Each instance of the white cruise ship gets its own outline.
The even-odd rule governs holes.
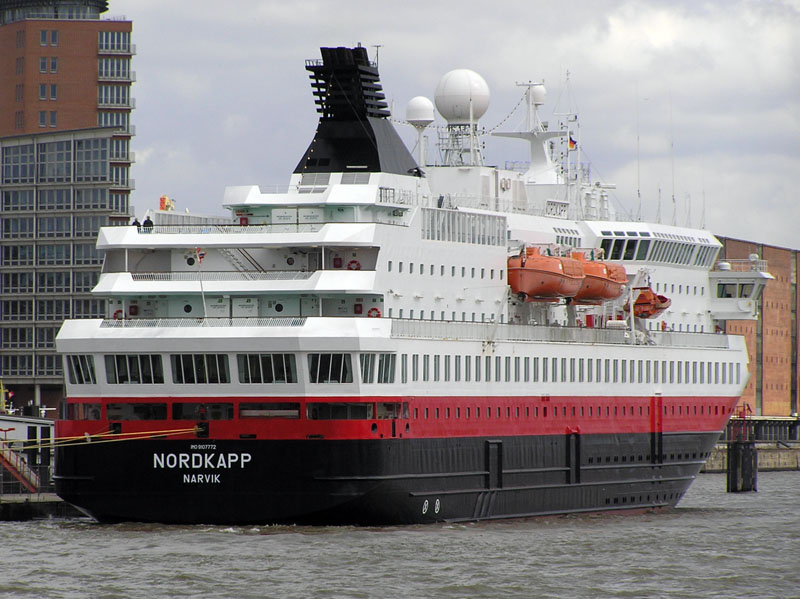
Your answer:
[[[482,165],[479,120],[488,105],[489,89],[479,75],[463,69],[444,75],[435,94],[436,107],[448,124],[439,132],[440,166],[414,159],[392,126],[375,65],[362,48],[322,48],[322,59],[306,62],[320,115],[316,134],[284,189],[267,191],[256,186],[227,188],[223,203],[232,215],[226,221],[159,212],[151,225],[103,228],[97,245],[106,258],[95,294],[109,303],[106,319],[66,321],[57,338],[57,349],[64,355],[67,393],[57,425],[56,488],[61,497],[101,521],[149,521],[175,523],[243,523],[378,524],[473,520],[564,513],[674,507],[703,465],[735,407],[748,378],[747,351],[742,337],[721,334],[721,320],[755,318],[760,293],[770,277],[762,260],[716,263],[721,244],[706,230],[618,219],[610,208],[606,187],[589,181],[587,168],[570,166],[571,131],[547,128],[537,117],[545,89],[527,85],[528,131],[504,134],[530,143],[531,160],[525,172]],[[433,119],[433,103],[419,96],[409,104],[408,119],[422,134]]]

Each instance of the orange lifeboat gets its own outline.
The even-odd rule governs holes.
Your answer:
[[[575,302],[586,303],[596,303],[616,299],[622,295],[624,287],[628,280],[624,267],[618,264],[599,261],[588,261],[582,252],[574,252],[571,256],[581,262],[585,274],[585,278],[581,287],[574,297]]]
[[[665,296],[657,294],[650,288],[645,288],[640,290],[639,294],[634,302],[633,308],[635,317],[648,319],[657,317],[665,311],[671,304],[671,300]],[[627,312],[630,310],[629,305],[625,304],[623,309]]]
[[[572,258],[541,255],[537,247],[528,247],[522,254],[508,258],[508,280],[513,292],[517,294],[524,294],[529,300],[553,300],[564,297],[573,297],[579,291],[584,280],[584,271],[581,262]]]

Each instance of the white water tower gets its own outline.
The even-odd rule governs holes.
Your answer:
[[[475,165],[482,164],[482,157],[476,135],[478,121],[485,113],[489,106],[490,94],[488,84],[478,73],[468,69],[456,69],[445,74],[440,80],[435,93],[435,102],[437,110],[447,122],[447,136],[440,139],[440,146],[444,153],[444,163],[451,166],[462,165]]]
[[[434,107],[432,102],[427,98],[423,96],[416,96],[409,101],[406,108],[406,121],[416,128],[418,136],[418,166],[423,167],[427,164],[424,142],[424,129],[434,121]]]

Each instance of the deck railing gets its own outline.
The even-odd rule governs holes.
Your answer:
[[[228,327],[300,327],[305,325],[307,317],[234,317],[230,318],[222,317],[198,318],[179,317],[175,318],[131,318],[118,320],[114,319],[104,319],[100,326],[104,328],[175,328]]]
[[[132,279],[136,281],[159,282],[202,281],[206,282],[215,281],[238,281],[293,280],[307,280],[315,273],[311,271],[270,271],[266,272],[256,271],[205,271],[199,272],[195,271],[187,272],[167,272],[131,273]]]

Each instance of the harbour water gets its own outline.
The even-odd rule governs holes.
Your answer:
[[[164,598],[171,597],[282,598],[529,598],[533,597],[800,598],[800,472],[760,473],[757,493],[726,494],[724,474],[701,474],[677,508],[669,512],[558,517],[468,524],[375,528],[357,528],[170,526],[137,524],[101,525],[85,519],[0,523],[0,598]]]

